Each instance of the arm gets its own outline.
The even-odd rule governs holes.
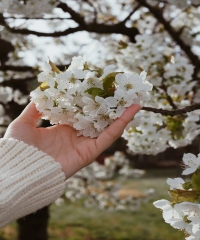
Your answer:
[[[54,161],[54,159],[43,152],[32,146],[30,146],[21,141],[15,139],[9,138],[7,139],[0,139],[0,228],[11,221],[31,213],[49,204],[58,198],[63,193],[65,186],[65,174],[62,172],[60,163]]]

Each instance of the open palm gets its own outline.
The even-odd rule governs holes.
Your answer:
[[[51,156],[62,165],[62,170],[64,171],[67,178],[73,175],[77,171],[91,163],[96,157],[113,143],[122,134],[124,129],[133,117],[140,109],[140,105],[133,105],[126,110],[121,117],[111,124],[106,130],[102,132],[98,138],[93,139],[88,137],[78,136],[76,134],[76,130],[69,126],[65,125],[59,125],[53,126],[46,128],[37,128],[36,125],[41,116],[36,109],[35,105],[32,101],[25,109],[20,116],[11,123],[8,128],[4,137],[7,138],[15,138],[35,147]]]

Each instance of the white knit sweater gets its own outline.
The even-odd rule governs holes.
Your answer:
[[[32,146],[30,146],[21,141],[9,138],[11,139],[0,139],[0,227],[2,227],[8,223],[21,217],[34,212],[43,207],[48,205],[59,197],[63,192],[65,188],[65,175],[61,169],[61,165],[45,153]]]

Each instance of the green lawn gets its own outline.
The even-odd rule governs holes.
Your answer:
[[[131,180],[125,182],[125,186],[137,189],[147,189],[153,187],[156,191],[156,195],[154,199],[147,203],[143,204],[140,210],[136,212],[121,211],[115,212],[111,212],[104,210],[100,210],[95,208],[89,209],[83,207],[81,202],[71,203],[66,203],[59,207],[52,205],[51,208],[51,218],[49,226],[49,240],[179,240],[184,239],[184,233],[176,230],[171,227],[163,221],[161,212],[152,205],[152,202],[158,199],[164,198],[171,199],[168,197],[167,190],[166,177],[175,177],[175,172],[170,170],[166,171],[155,170],[157,171],[150,171],[143,179]],[[16,239],[16,226],[14,222],[1,230],[0,231],[0,240],[12,240]]]

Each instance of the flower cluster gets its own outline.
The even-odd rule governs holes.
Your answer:
[[[192,78],[194,71],[194,66],[190,64],[187,58],[183,55],[178,54],[169,44],[169,36],[161,32],[151,35],[146,33],[136,36],[136,43],[128,43],[122,41],[115,45],[117,54],[113,55],[113,60],[118,67],[127,71],[134,71],[138,72],[144,70],[148,72],[147,80],[150,79],[154,87],[151,93],[151,99],[145,106],[156,108],[168,109],[172,110],[178,108],[183,108],[190,105],[195,101],[198,102],[197,95],[194,91],[194,88],[197,83]],[[200,116],[200,111],[198,110],[185,114],[180,115],[173,117],[167,117],[160,114],[156,114],[142,110],[137,116],[137,118],[141,117],[139,126],[135,125],[125,131],[122,136],[127,140],[128,152],[135,154],[151,154],[155,155],[166,150],[169,147],[177,148],[191,144],[194,139],[200,132],[200,126],[199,122]],[[113,48],[113,42],[109,45]]]
[[[116,64],[121,68],[125,69],[129,71],[135,71],[137,72],[142,69],[148,72],[148,79],[151,79],[151,83],[155,86],[156,91],[152,92],[153,97],[151,100],[150,105],[155,107],[167,109],[172,108],[167,100],[166,95],[169,95],[177,107],[183,107],[191,104],[191,97],[189,94],[192,90],[196,83],[195,81],[191,81],[194,70],[194,66],[190,63],[186,57],[176,53],[173,48],[172,49],[166,39],[169,36],[159,33],[152,35],[144,34],[136,36],[136,43],[123,43],[127,45],[122,48],[120,44],[119,45],[122,49],[120,49],[118,55],[115,56]],[[134,59],[131,57],[134,56]]]
[[[184,166],[185,164],[185,169],[182,174],[185,175],[192,174],[191,181],[186,182],[181,178],[177,178],[173,179],[169,178],[166,180],[170,187],[169,193],[174,201],[170,202],[164,199],[154,202],[154,206],[162,210],[163,212],[163,217],[166,223],[168,223],[174,228],[182,230],[187,233],[190,237],[186,237],[186,240],[200,240],[200,153],[197,157],[193,154],[189,153],[188,154],[184,154],[183,158]]]
[[[43,68],[43,72],[39,74],[38,81],[43,83],[38,88],[30,93],[33,102],[34,101],[38,110],[43,114],[42,118],[50,120],[51,124],[66,124],[73,127],[77,130],[77,134],[92,138],[96,137],[116,119],[120,117],[126,109],[133,104],[138,104],[142,105],[150,100],[150,95],[149,93],[152,89],[152,84],[145,80],[146,76],[146,72],[144,71],[139,74],[135,73],[129,73],[117,72],[114,65],[110,65],[102,69],[91,70],[88,65],[82,57],[74,57],[71,64],[66,71],[62,72],[52,63],[46,63]]]
[[[26,1],[22,1],[21,0],[20,5],[18,1],[8,0],[2,0],[6,2],[6,1],[11,3],[13,4],[9,4],[10,6],[9,10],[9,14],[15,14],[27,16],[37,17],[42,16],[46,13],[52,13],[52,10],[58,5],[57,1],[53,0],[46,0],[42,1],[36,0]]]
[[[163,126],[163,119],[161,115],[162,114],[156,114],[152,112],[147,114],[143,110],[137,115],[138,119],[140,116],[140,125],[135,127],[136,126],[130,126],[130,128],[124,131],[123,135],[122,136],[126,141],[127,139],[127,144],[129,153],[134,154],[141,154],[139,153],[147,154],[151,154],[155,155],[163,151],[167,148],[167,144],[168,142],[171,138],[170,134],[171,132],[165,128]]]
[[[196,110],[186,114],[185,116],[181,116],[169,117],[163,116],[160,114],[156,114],[152,112],[148,112],[141,110],[135,118],[135,123],[132,127],[129,123],[129,129],[125,130],[122,136],[127,141],[128,151],[132,154],[141,154],[139,153],[155,155],[166,150],[170,146],[174,148],[182,147],[192,143],[193,139],[200,133],[200,127],[199,123],[200,115],[200,110]],[[136,127],[136,120],[141,123]]]

